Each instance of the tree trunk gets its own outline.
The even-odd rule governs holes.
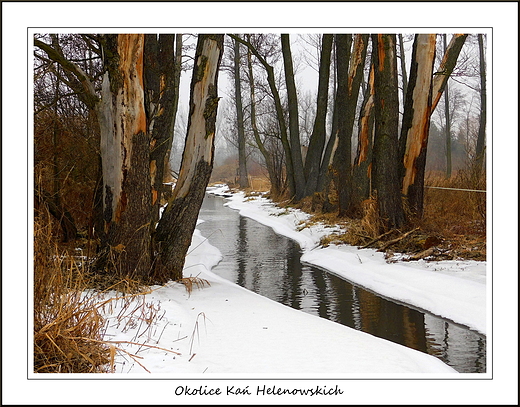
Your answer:
[[[158,36],[154,34],[145,34],[145,63],[144,68],[146,113],[148,131],[151,136],[150,147],[150,171],[152,191],[152,216],[151,230],[154,230],[155,226],[159,219],[159,212],[161,204],[161,200],[164,190],[163,182],[173,140],[173,134],[170,129],[177,109],[176,105],[178,89],[175,82],[175,69],[174,52],[175,34],[162,34]]]
[[[338,181],[337,186],[339,202],[339,216],[346,216],[351,212],[352,206],[351,195],[352,185],[351,144],[358,97],[365,60],[368,38],[368,34],[356,34],[349,65],[349,51],[351,40],[345,35],[336,35],[338,62],[338,88],[336,98],[337,107],[340,113],[338,117],[338,146],[334,158],[335,173]]]
[[[234,40],[234,73],[235,95],[237,118],[238,142],[239,170],[239,184],[240,188],[245,188],[249,187],[249,183],[247,169],[245,143],[245,135],[241,90],[240,67],[240,43]]]
[[[431,112],[433,113],[441,97],[448,80],[456,65],[458,57],[467,37],[467,34],[454,34],[443,57],[437,72],[434,74],[432,96],[432,107]]]
[[[374,63],[372,62],[370,68],[368,83],[358,121],[357,151],[353,166],[353,174],[352,205],[356,211],[360,208],[361,202],[369,198],[371,193],[371,177],[373,142],[374,130],[374,99],[375,95],[374,82]]]
[[[158,282],[181,279],[186,254],[190,245],[200,209],[213,166],[214,152],[215,124],[218,104],[217,89],[218,72],[223,50],[223,34],[201,34],[198,38],[191,85],[188,127],[179,178],[172,196],[168,203],[158,224],[154,239],[158,250],[154,270],[154,277]]]
[[[403,166],[402,195],[408,198],[408,204],[412,212],[418,216],[422,217],[422,210],[426,153],[431,113],[431,93],[433,66],[435,55],[436,34],[417,34],[414,41],[408,90],[404,108],[400,142]]]
[[[108,250],[113,265],[123,276],[147,276],[150,270],[151,261],[150,244],[150,218],[151,196],[149,162],[149,138],[147,132],[143,83],[143,71],[144,35],[131,34],[105,35],[106,66],[107,70],[103,76],[101,102],[95,106],[100,125],[103,177],[103,212]]]
[[[445,87],[445,132],[446,164],[446,177],[447,179],[451,178],[452,170],[451,147],[451,124],[450,111],[449,96],[449,92],[448,81]],[[446,34],[443,34],[443,42],[444,52],[446,52],[447,47]]]
[[[483,167],[484,161],[485,151],[487,106],[486,75],[485,50],[484,51],[483,35],[478,33],[479,55],[480,79],[480,109],[479,126],[476,150],[476,166],[477,174],[479,174]]]
[[[291,150],[291,156],[294,172],[295,196],[297,202],[303,198],[305,190],[305,180],[300,138],[299,131],[299,124],[298,101],[294,76],[289,34],[281,34],[281,41],[284,64],[284,68],[288,99],[289,121],[290,144]]]
[[[403,87],[403,101],[406,97],[408,83],[407,78],[406,64],[404,47],[403,38],[402,34],[399,34],[398,36],[400,52],[400,57],[401,71]]]
[[[249,83],[250,89],[250,107],[251,125],[256,143],[265,161],[271,186],[270,187],[270,193],[272,197],[276,198],[280,196],[282,191],[282,186],[280,177],[276,170],[272,155],[261,140],[257,126],[256,117],[255,84],[251,58],[251,51],[249,48],[247,54]]]
[[[372,38],[373,47],[375,100],[374,106],[375,112],[375,130],[373,154],[373,187],[376,194],[379,218],[385,230],[402,227],[405,223],[405,218],[401,200],[398,168],[396,164],[398,160],[398,133],[399,109],[396,45],[396,35],[374,34]]]
[[[330,62],[333,39],[333,34],[323,34],[322,41],[322,47],[320,57],[319,80],[318,86],[317,105],[316,115],[305,161],[304,172],[306,181],[305,196],[309,196],[315,193],[317,188],[319,174],[326,137],[326,121],[330,67]]]

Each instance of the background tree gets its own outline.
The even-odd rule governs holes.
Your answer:
[[[481,169],[483,168],[485,151],[486,128],[487,118],[487,102],[486,79],[486,63],[485,59],[484,34],[478,34],[479,56],[480,91],[480,107],[479,124],[478,137],[476,147],[476,174],[480,173]]]
[[[295,200],[299,201],[304,197],[305,191],[305,179],[303,161],[301,150],[299,123],[298,100],[295,81],[289,34],[281,34],[281,47],[283,55],[285,78],[287,89],[287,96],[289,120],[290,143],[292,164],[294,170]]]
[[[328,100],[328,94],[331,54],[333,42],[333,34],[323,34],[322,39],[322,46],[320,60],[319,77],[316,114],[313,128],[305,160],[304,171],[306,181],[305,192],[305,196],[310,196],[317,191],[317,187],[319,174],[322,163],[322,158],[326,140],[326,120]]]
[[[246,152],[246,148],[244,122],[244,116],[242,104],[240,69],[240,43],[234,40],[234,47],[233,45],[234,53],[233,69],[234,83],[237,124],[238,142],[238,152],[239,160],[238,174],[239,184],[241,188],[245,188],[249,186],[248,174],[247,173]]]

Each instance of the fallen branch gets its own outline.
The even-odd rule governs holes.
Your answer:
[[[408,260],[412,261],[417,260],[419,260],[434,254],[435,248],[433,247],[431,247],[427,249],[410,257]]]
[[[384,237],[394,232],[395,230],[396,229],[391,229],[391,230],[384,233],[373,239],[369,242],[363,246],[360,247],[360,249],[366,248],[370,246],[380,240]]]
[[[382,247],[377,250],[379,251],[384,251],[389,247],[402,240],[411,234],[419,229],[419,227],[416,227],[416,228],[412,230],[407,232],[396,238],[385,243]]]

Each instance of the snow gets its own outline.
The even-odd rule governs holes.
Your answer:
[[[210,270],[223,258],[218,249],[211,245],[197,228],[186,259],[184,277],[197,277],[210,284],[200,288],[195,286],[189,293],[183,284],[172,282],[164,286],[153,286],[151,292],[132,301],[114,297],[115,293],[105,294],[113,299],[105,309],[107,324],[105,339],[117,342],[119,347],[140,358],[133,358],[121,351],[115,358],[115,376],[146,377],[150,374],[172,378],[314,378],[407,377],[419,374],[423,377],[444,377],[464,376],[433,356],[384,340],[363,332],[288,307],[249,291],[215,274]],[[210,187],[207,192],[227,197],[225,205],[272,228],[278,233],[298,241],[303,251],[302,260],[329,271],[378,293],[429,311],[486,333],[486,264],[482,262],[429,262],[387,263],[382,254],[370,249],[359,250],[348,246],[331,246],[323,248],[318,245],[321,237],[338,229],[317,224],[306,228],[301,225],[309,216],[298,210],[280,208],[261,195],[246,197],[243,192],[230,193],[225,186]],[[150,324],[141,322],[153,316]]]
[[[297,209],[281,209],[262,196],[258,196],[245,198],[242,191],[229,197],[225,205],[240,212],[241,216],[246,216],[273,228],[274,231],[297,241],[303,252],[301,261],[326,270],[381,295],[419,308],[466,326],[486,335],[488,318],[486,305],[488,292],[486,281],[486,262],[470,261],[466,260],[397,262],[389,263],[384,259],[384,254],[373,249],[361,249],[346,245],[333,245],[323,248],[319,246],[320,238],[337,230],[337,227],[331,228],[318,224],[299,230],[308,215]],[[218,186],[209,191],[214,194],[225,195],[226,186]]]

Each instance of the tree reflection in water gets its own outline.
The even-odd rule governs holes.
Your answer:
[[[208,241],[222,252],[223,260],[211,271],[247,289],[288,306],[368,333],[435,356],[439,358],[460,372],[475,373],[486,371],[486,340],[484,336],[428,313],[388,300],[325,271],[300,263],[300,248],[294,241],[274,233],[272,229],[248,218],[242,217],[236,211],[223,207],[224,199],[207,194],[199,216],[205,222],[197,226],[204,236],[209,236]]]

